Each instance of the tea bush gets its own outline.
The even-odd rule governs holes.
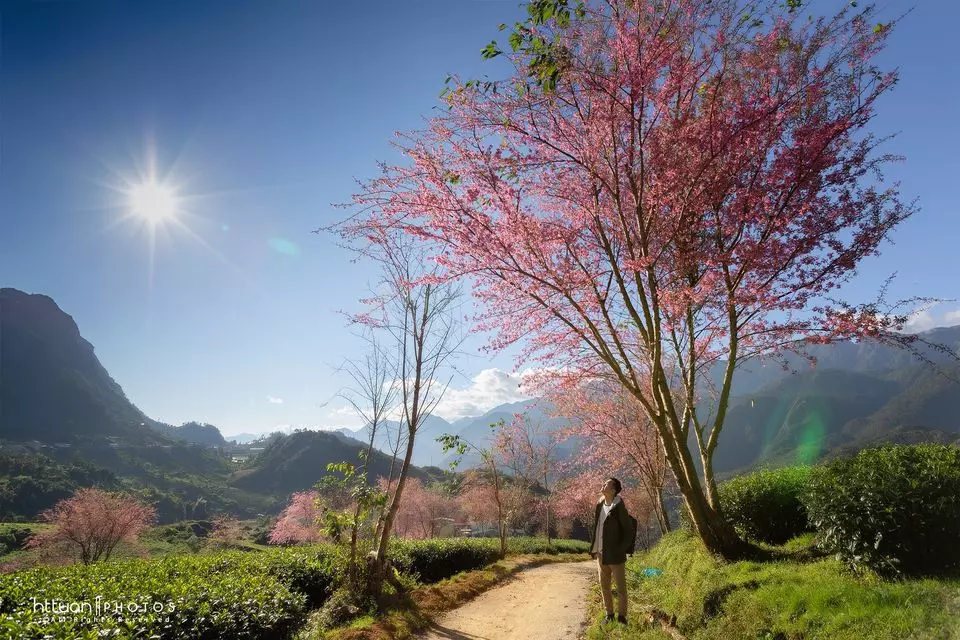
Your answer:
[[[811,470],[807,465],[764,470],[731,479],[719,486],[721,504],[724,516],[733,524],[738,533],[745,538],[775,544],[781,544],[809,530],[808,516],[802,497],[808,486]]]
[[[541,537],[516,537],[507,539],[508,553],[515,554],[537,554],[541,553],[553,555],[560,553],[588,553],[590,546],[588,542],[579,540],[567,539],[554,539],[548,544],[546,539]]]
[[[395,567],[402,572],[415,575],[421,582],[430,583],[436,582],[460,572],[480,568],[499,559],[499,542],[494,539],[459,539],[455,538],[439,539],[399,541],[391,551],[391,559]]]
[[[816,469],[812,475],[809,491],[805,499],[811,523],[816,527],[818,544],[826,550],[836,554],[855,568],[868,567],[882,574],[936,574],[960,570],[960,448],[948,445],[925,444],[888,446],[865,450],[853,457],[838,459]]]
[[[480,568],[499,559],[499,540],[495,538],[450,538],[412,541],[398,541],[391,553],[393,563],[400,571],[416,575],[420,581],[427,583],[436,582],[461,572]],[[518,537],[508,539],[508,554],[561,553],[587,553],[590,548],[587,542],[572,540],[553,540],[549,545],[545,538]]]
[[[332,591],[339,563],[333,550],[322,546],[297,549],[280,549],[257,553],[234,552],[217,554],[171,556],[153,560],[133,560],[56,568],[44,567],[0,577],[0,637],[42,638],[47,637],[101,637],[105,634],[165,639],[264,638],[285,638],[302,619],[309,606],[319,606]],[[82,608],[81,612],[59,614],[51,610],[55,603]],[[115,603],[121,603],[127,610],[117,613]],[[110,603],[111,611],[104,611],[104,603]],[[45,608],[36,604],[51,603]]]

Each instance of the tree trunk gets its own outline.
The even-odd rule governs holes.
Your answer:
[[[355,508],[351,529],[350,552],[350,558],[348,566],[348,582],[351,586],[351,588],[355,588],[357,584],[357,549],[360,507],[359,502]]]
[[[712,455],[701,453],[701,459],[703,467],[706,487],[706,498],[711,507],[718,512],[722,512],[719,499],[719,495],[712,466]]]
[[[551,543],[550,522],[550,503],[548,499],[546,502],[546,534],[548,545],[548,547]]]
[[[655,493],[655,503],[654,507],[657,516],[661,534],[669,533],[672,529],[672,526],[669,518],[669,514],[666,508],[663,496],[663,491],[662,487],[658,487]]]
[[[653,512],[657,520],[658,527],[661,535],[668,533],[672,530],[668,512],[666,508],[663,496],[663,489],[661,485],[656,487],[651,487],[648,491],[648,497],[651,501]]]
[[[506,525],[502,520],[499,527],[500,549],[500,556],[503,560],[506,556]]]
[[[691,455],[686,443],[673,438],[669,426],[662,423],[657,425],[661,432],[666,456],[675,477],[689,515],[694,533],[700,538],[709,551],[729,560],[741,559],[750,555],[753,547],[738,537],[733,527],[723,517],[719,510],[714,508],[706,496]]]
[[[409,429],[408,438],[404,459],[401,466],[396,489],[388,507],[378,539],[374,564],[370,569],[370,591],[375,597],[379,597],[382,592],[382,586],[386,564],[386,556],[395,518],[398,512],[403,491],[407,477],[412,457],[415,435],[415,429]]]

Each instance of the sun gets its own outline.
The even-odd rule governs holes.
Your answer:
[[[130,206],[134,215],[141,217],[152,225],[158,225],[175,218],[178,212],[178,201],[174,190],[170,187],[151,180],[134,186],[129,191]]]

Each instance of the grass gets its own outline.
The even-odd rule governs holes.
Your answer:
[[[858,640],[947,639],[960,638],[960,579],[884,581],[874,576],[857,576],[836,560],[810,553],[811,536],[791,541],[783,547],[768,549],[772,560],[727,563],[709,554],[691,534],[677,531],[665,537],[655,548],[630,560],[627,567],[631,617],[629,627],[599,624],[602,613],[597,592],[592,600],[591,615],[594,623],[588,631],[588,638],[624,638],[650,640],[686,638],[693,640]],[[647,624],[646,620],[654,609],[676,617],[676,626],[671,634]],[[660,577],[645,577],[641,571],[648,566],[663,569]]]
[[[316,629],[308,622],[303,632],[298,636],[298,640],[406,640],[429,626],[433,618],[446,611],[456,608],[492,587],[507,580],[518,571],[553,562],[581,561],[585,558],[582,553],[561,553],[557,554],[530,554],[511,556],[478,570],[463,572],[438,583],[421,587],[397,597],[388,611],[379,617],[365,616],[354,620],[349,626],[324,632]]]

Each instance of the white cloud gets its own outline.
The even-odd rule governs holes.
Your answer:
[[[497,368],[481,370],[465,388],[448,388],[433,414],[450,421],[462,418],[479,416],[500,405],[529,399],[531,396],[521,390],[521,383],[532,372],[528,370],[518,373],[510,373]],[[363,427],[363,421],[349,404],[336,407],[331,407],[324,419],[325,425],[320,429],[333,429],[344,427],[355,430]],[[386,417],[392,420],[400,420],[400,406]]]
[[[465,417],[479,416],[499,405],[525,400],[531,397],[521,391],[520,385],[527,372],[511,373],[495,368],[481,370],[473,379],[469,387],[462,389],[448,388],[434,414],[450,421]]]
[[[956,309],[940,313],[934,313],[928,308],[918,310],[911,314],[904,328],[904,333],[917,333],[930,330],[937,327],[951,326],[960,324],[960,309]]]
[[[283,404],[285,401],[281,398],[268,395],[267,397],[266,395],[267,402],[271,404]]]
[[[363,426],[363,422],[354,409],[348,405],[343,405],[330,410],[325,417],[324,425],[317,428],[324,430],[334,430],[343,427],[355,430],[359,429]]]

